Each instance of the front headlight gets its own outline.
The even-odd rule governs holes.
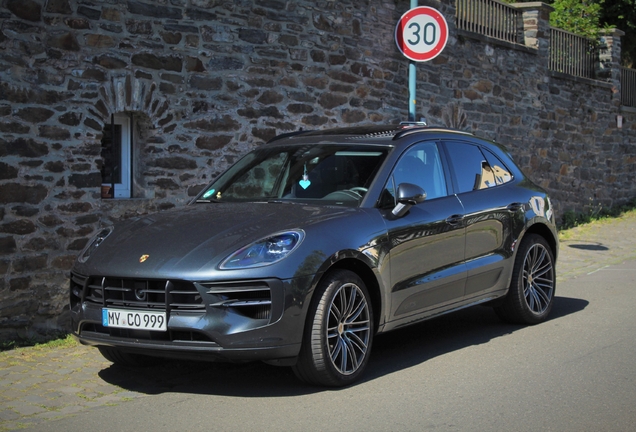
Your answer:
[[[78,261],[82,263],[86,262],[92,253],[104,240],[113,230],[112,226],[101,230],[90,240],[84,249],[79,256]]]
[[[275,263],[285,258],[299,246],[304,238],[304,232],[301,230],[294,230],[274,234],[249,245],[232,254],[221,263],[220,269],[237,269],[258,267],[265,266]]]

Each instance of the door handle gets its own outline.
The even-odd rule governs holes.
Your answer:
[[[454,215],[450,216],[444,221],[450,225],[456,225],[460,224],[463,220],[464,219],[464,215]]]

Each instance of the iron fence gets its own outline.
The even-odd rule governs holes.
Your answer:
[[[522,12],[516,8],[496,0],[456,0],[456,28],[512,43],[523,43],[523,21]],[[597,41],[557,28],[550,28],[549,70],[579,77],[593,79],[598,79],[597,71],[600,66],[600,58],[601,46]],[[632,69],[621,67],[621,103],[626,106],[636,107],[636,69]]]
[[[594,79],[599,61],[599,48],[598,43],[593,40],[556,28],[551,28],[549,64],[550,70],[567,74],[579,77]]]
[[[624,67],[621,67],[621,104],[625,106],[636,107],[636,69],[632,69]]]
[[[480,34],[497,39],[513,43],[520,43],[519,38],[520,33],[519,29],[521,12],[519,10],[506,4],[496,0],[456,0],[456,13],[457,27],[460,29]]]

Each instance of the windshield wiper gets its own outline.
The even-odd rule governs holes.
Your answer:
[[[199,203],[220,203],[221,201],[214,199],[198,199],[194,202]]]
[[[280,204],[288,204],[303,205],[307,205],[307,203],[303,202],[296,201],[284,199],[274,199],[266,201],[267,203]]]

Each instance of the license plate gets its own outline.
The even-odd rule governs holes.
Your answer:
[[[105,327],[137,329],[157,331],[166,331],[167,327],[166,312],[144,311],[129,310],[106,308],[102,308],[102,323]]]

